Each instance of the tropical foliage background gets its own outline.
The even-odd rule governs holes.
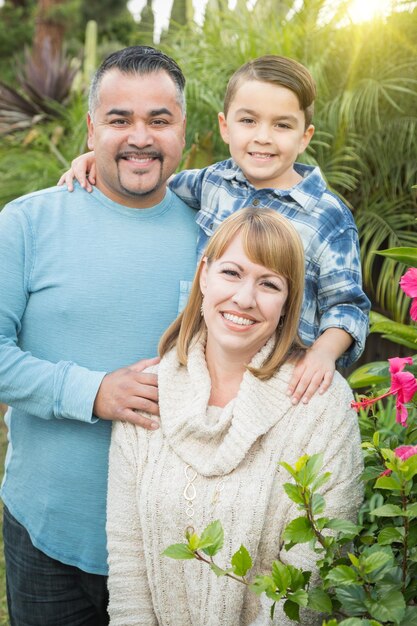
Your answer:
[[[365,288],[373,304],[372,328],[376,341],[371,340],[364,361],[415,352],[414,343],[397,334],[395,352],[380,336],[390,336],[388,320],[408,324],[409,300],[397,285],[406,267],[399,258],[375,254],[380,249],[417,246],[416,210],[417,148],[417,1],[393,0],[386,14],[358,24],[351,21],[349,10],[355,0],[237,0],[232,10],[226,0],[208,0],[203,25],[195,24],[192,0],[174,0],[168,29],[162,32],[159,47],[173,56],[182,67],[187,78],[188,118],[187,147],[181,167],[199,167],[229,156],[216,127],[227,79],[240,64],[259,55],[275,53],[292,57],[309,67],[319,86],[315,117],[316,133],[304,160],[319,164],[331,188],[341,195],[354,213],[360,235]],[[0,1],[0,175],[0,207],[19,195],[55,184],[61,173],[86,146],[85,120],[87,87],[93,70],[108,53],[128,44],[154,44],[155,15],[151,0],[147,0],[138,22],[133,19],[126,0],[6,0]],[[0,610],[0,625],[8,623]]]

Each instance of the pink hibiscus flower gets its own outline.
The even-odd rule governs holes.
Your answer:
[[[394,451],[395,455],[404,461],[413,456],[417,454],[417,446],[409,445],[398,446]],[[381,476],[386,476],[391,474],[392,470],[388,469],[382,472]]]
[[[361,408],[365,408],[374,404],[379,400],[391,395],[396,395],[396,421],[404,426],[407,426],[407,421],[408,413],[407,408],[403,405],[410,402],[417,390],[417,381],[412,373],[403,371],[406,364],[412,365],[412,357],[406,357],[402,358],[396,357],[388,360],[390,364],[389,369],[391,376],[391,385],[389,391],[377,397],[364,399],[359,401],[352,401],[351,406],[357,410]]]
[[[417,268],[409,268],[406,273],[402,277],[399,284],[401,288],[407,296],[413,298],[410,311],[410,315],[412,319],[417,321]]]

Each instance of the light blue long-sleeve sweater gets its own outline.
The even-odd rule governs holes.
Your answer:
[[[92,573],[107,574],[105,526],[107,463],[111,423],[91,416],[96,394],[105,373],[143,358],[155,356],[159,338],[183,304],[195,270],[197,229],[194,212],[168,190],[163,202],[150,209],[134,209],[116,204],[95,189],[91,195],[77,187],[72,195],[63,188],[52,188],[17,199],[0,211],[0,401],[13,407],[8,413],[9,443],[2,497],[11,512],[29,531],[34,545],[52,557]]]

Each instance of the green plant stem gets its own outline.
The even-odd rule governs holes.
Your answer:
[[[404,532],[404,537],[402,565],[402,593],[404,594],[406,590],[407,567],[408,551],[409,520],[407,516],[403,516]],[[402,507],[405,512],[407,508],[408,499],[404,492],[403,488],[401,492]]]
[[[308,521],[309,521],[318,540],[323,549],[327,550],[325,542],[325,538],[316,526],[314,517],[311,510],[311,507],[305,495],[305,491],[303,489],[302,496],[304,501],[304,505]],[[310,495],[310,503],[311,501],[311,493]]]
[[[208,559],[202,556],[202,554],[195,550],[194,554],[196,559],[209,565],[214,564],[215,564],[212,558]],[[249,583],[246,579],[239,577],[236,576],[228,572],[225,572],[225,576],[226,576],[243,584],[247,586],[249,585]]]

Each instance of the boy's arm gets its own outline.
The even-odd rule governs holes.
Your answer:
[[[295,404],[300,400],[307,403],[318,388],[320,394],[325,392],[332,381],[336,363],[345,367],[355,362],[363,351],[368,330],[368,321],[370,302],[362,288],[361,268],[358,235],[354,225],[350,225],[339,231],[325,247],[320,259],[320,271],[317,288],[317,307],[320,317],[318,336],[296,368],[288,389],[288,395],[292,395]]]
[[[185,170],[173,176],[168,182],[170,189],[183,201],[192,208],[198,210],[201,208],[202,196],[202,183],[206,169],[194,169],[190,170]]]
[[[305,355],[300,361],[295,368],[288,389],[288,395],[292,397],[293,404],[297,404],[301,399],[303,403],[307,403],[317,390],[319,394],[323,394],[331,384],[335,370],[335,363],[340,357],[351,345],[353,341],[352,337],[343,329],[335,328],[327,328],[317,339],[307,351]]]
[[[91,192],[96,182],[96,176],[95,155],[94,151],[89,151],[91,152],[84,153],[72,160],[70,169],[63,173],[56,185],[60,186],[66,184],[68,191],[72,192],[74,188],[73,181],[74,183],[74,177],[78,182],[86,191]]]

